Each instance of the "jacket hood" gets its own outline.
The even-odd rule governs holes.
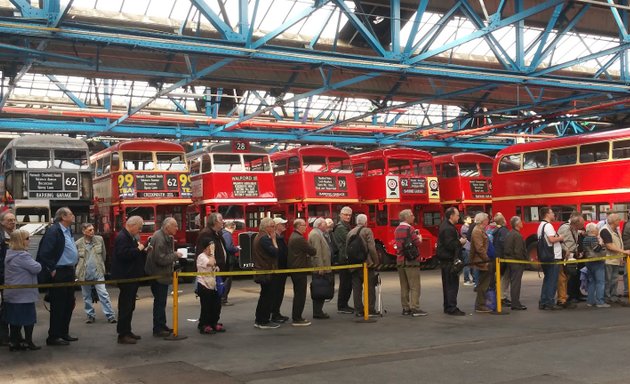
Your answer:
[[[5,261],[7,263],[11,261],[14,258],[28,251],[22,250],[18,250],[8,249],[6,254]]]

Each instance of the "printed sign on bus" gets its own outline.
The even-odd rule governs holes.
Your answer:
[[[482,199],[491,199],[491,187],[489,184],[488,180],[470,180],[470,185],[471,191],[473,198]]]
[[[28,172],[28,182],[29,198],[75,199],[79,199],[79,175],[75,172]]]

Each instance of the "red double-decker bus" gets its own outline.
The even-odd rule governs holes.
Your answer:
[[[540,219],[538,212],[540,207],[551,207],[555,212],[557,222],[553,223],[556,230],[562,221],[568,220],[572,211],[580,211],[588,222],[603,220],[608,212],[617,212],[624,221],[628,219],[627,215],[630,205],[630,129],[617,130],[514,145],[499,152],[495,159],[493,170],[493,210],[502,212],[507,219],[515,215],[519,216],[523,219],[524,227],[522,232],[532,256],[536,255],[536,233]]]
[[[452,153],[433,157],[435,164],[440,186],[441,202],[444,210],[450,207],[455,207],[460,211],[462,216],[467,215],[474,217],[475,213],[484,212],[492,215],[492,175],[493,157],[477,153]]]
[[[394,231],[399,223],[399,212],[405,209],[412,209],[416,218],[415,226],[423,238],[421,254],[426,260],[430,260],[435,253],[436,237],[427,230],[427,226],[439,224],[441,212],[440,199],[440,192],[432,155],[426,151],[402,148],[389,148],[376,150],[351,156],[354,173],[356,177],[360,201],[358,205],[353,206],[354,212],[367,214],[368,218],[368,226],[372,227],[377,242],[377,246],[385,263],[395,263],[395,247]]]
[[[299,147],[271,154],[273,165],[275,182],[278,192],[278,206],[274,208],[273,213],[287,218],[290,222],[297,218],[302,218],[311,224],[317,217],[336,218],[342,207],[358,203],[357,189],[349,155],[343,150],[330,146],[315,145]]]
[[[189,227],[192,231],[190,237],[196,237],[195,231],[202,225],[208,214],[215,212],[220,213],[225,221],[234,221],[237,229],[233,235],[236,242],[239,233],[246,231],[258,231],[260,220],[265,217],[270,215],[271,207],[277,204],[276,190],[269,155],[263,147],[240,141],[229,143],[222,143],[214,144],[187,154],[191,175],[192,195],[195,206],[193,210],[189,210]]]
[[[167,217],[174,217],[181,226],[175,237],[177,246],[184,246],[186,242],[185,232],[186,228],[185,215],[186,207],[192,203],[190,178],[185,158],[185,149],[180,145],[173,142],[146,139],[121,142],[92,156],[90,160],[94,176],[94,187],[95,215],[97,219],[97,231],[102,234],[110,246],[115,236],[123,227],[128,217],[137,215],[143,217],[144,223],[141,233],[141,240],[144,241],[156,230],[160,228],[163,220]]]

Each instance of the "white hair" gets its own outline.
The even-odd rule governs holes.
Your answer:
[[[326,223],[324,218],[320,217],[318,217],[313,223],[313,228],[319,228]]]
[[[367,216],[364,214],[360,214],[356,216],[356,224],[359,225],[366,225],[367,221]]]
[[[480,224],[487,220],[489,220],[489,217],[487,213],[483,212],[480,212],[476,214],[474,218],[474,222],[477,224]]]

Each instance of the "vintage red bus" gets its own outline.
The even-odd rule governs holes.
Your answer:
[[[263,147],[240,141],[229,143],[222,143],[214,144],[187,154],[191,175],[193,200],[195,205],[194,209],[190,211],[188,220],[192,238],[196,237],[195,231],[204,225],[204,221],[208,214],[215,212],[220,213],[225,221],[234,221],[236,225],[236,230],[233,235],[236,242],[239,233],[246,231],[257,232],[261,219],[270,215],[271,207],[277,204],[276,190],[269,155]]]
[[[582,213],[587,221],[598,221],[605,218],[607,212],[617,212],[626,222],[630,206],[630,128],[514,145],[499,152],[495,158],[493,170],[493,210],[502,212],[508,221],[514,215],[520,216],[524,223],[523,235],[530,251],[530,256],[535,256],[536,233],[540,218],[538,213],[539,207],[548,206],[554,210],[557,222],[553,223],[556,230],[562,221],[567,221],[572,211],[576,210]]]
[[[452,153],[433,157],[435,164],[440,186],[441,202],[444,210],[454,206],[461,212],[461,217],[468,215],[472,217],[477,213],[484,212],[492,215],[492,178],[493,157],[477,153]]]
[[[48,225],[57,209],[67,205],[75,215],[75,223],[72,229],[75,234],[81,234],[81,224],[92,221],[90,207],[92,203],[92,173],[90,169],[88,145],[82,140],[63,136],[47,135],[28,135],[11,140],[0,156],[0,190],[3,206],[14,210],[18,226],[29,224]]]
[[[275,181],[278,192],[278,205],[274,209],[272,214],[284,216],[291,223],[295,218],[302,218],[311,224],[316,218],[321,217],[336,219],[342,207],[358,203],[357,189],[349,155],[343,150],[330,146],[313,145],[299,147],[271,154]],[[292,225],[288,225],[289,233]]]
[[[395,263],[395,247],[394,231],[399,223],[399,212],[405,209],[412,209],[416,218],[416,227],[423,238],[421,254],[426,260],[430,260],[435,253],[436,237],[426,229],[427,225],[439,224],[441,212],[440,199],[440,191],[433,161],[433,156],[428,152],[420,150],[403,148],[389,148],[376,150],[351,156],[352,163],[361,202],[353,207],[354,213],[365,213],[368,217],[368,225],[373,229],[379,250],[385,263]]]
[[[116,234],[123,228],[127,218],[136,215],[143,217],[144,225],[140,234],[143,242],[154,232],[160,228],[163,220],[167,217],[174,217],[181,226],[175,237],[177,246],[183,247],[187,245],[185,233],[186,229],[185,216],[186,209],[192,202],[191,184],[185,156],[185,150],[180,144],[159,140],[144,139],[120,142],[92,156],[90,160],[94,174],[94,197],[95,213],[97,217],[97,230],[111,246]]]

